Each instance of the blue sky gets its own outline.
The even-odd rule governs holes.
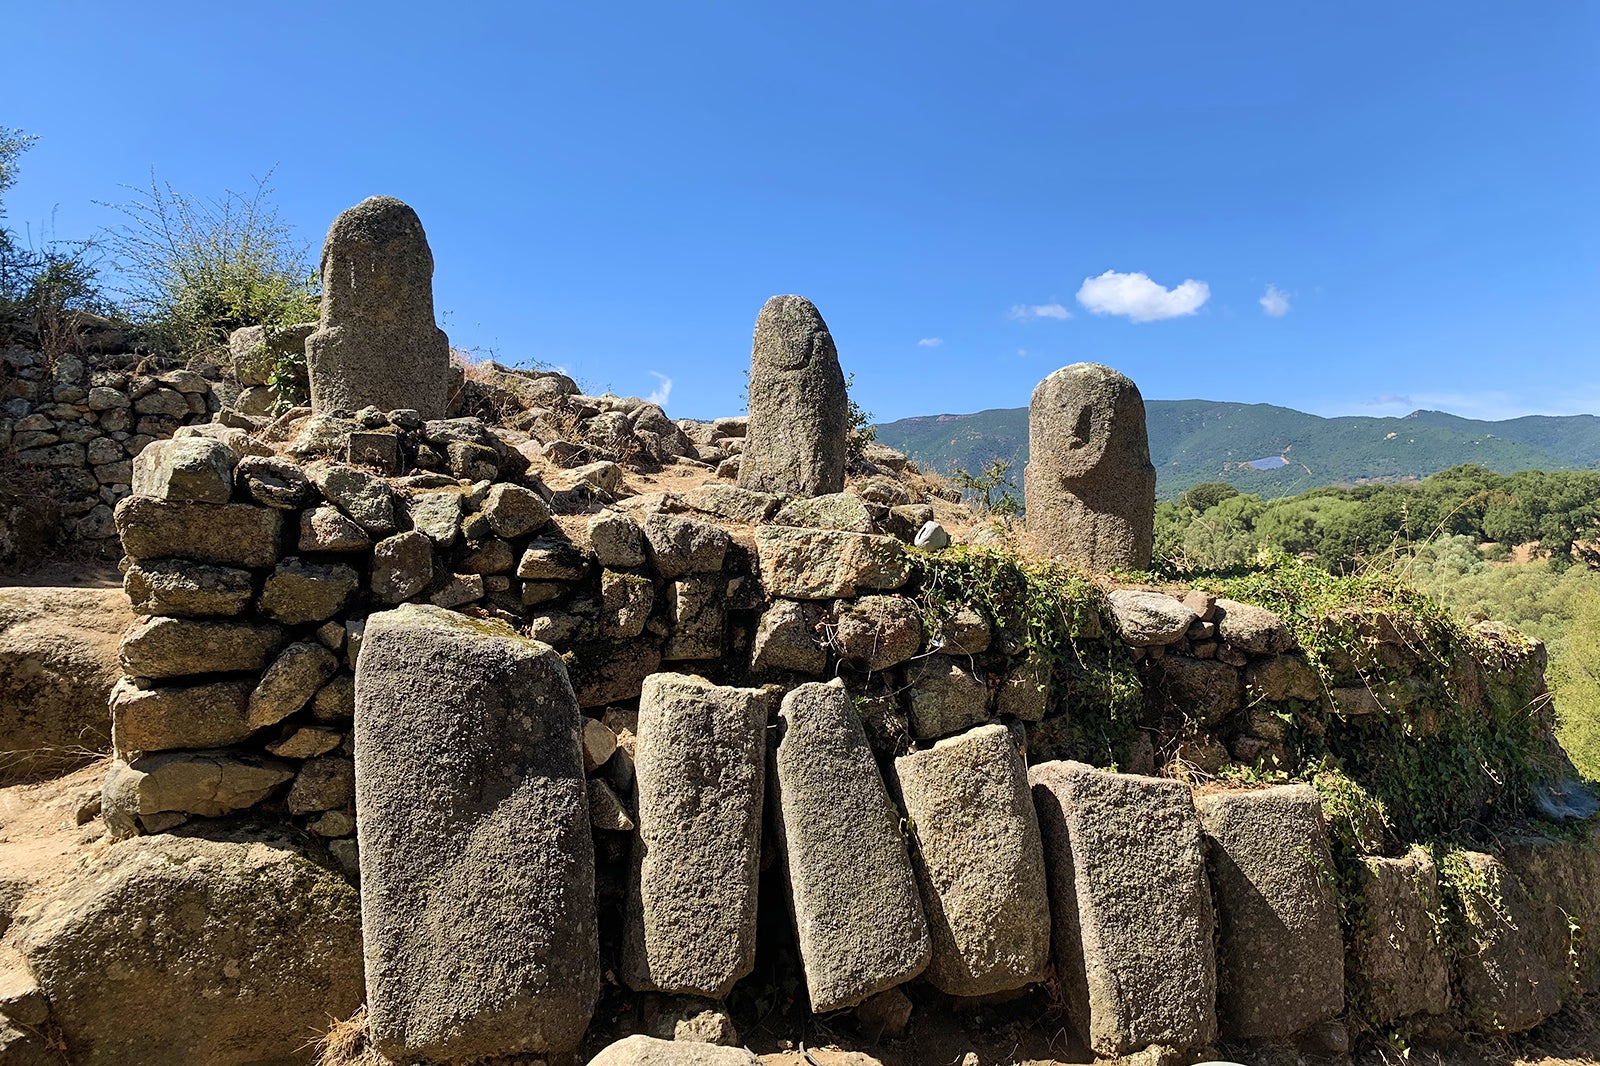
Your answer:
[[[116,219],[93,201],[118,199],[150,173],[195,196],[243,187],[273,166],[281,210],[315,250],[334,214],[370,194],[398,195],[420,211],[436,257],[436,306],[454,344],[562,366],[591,388],[646,395],[670,378],[669,412],[701,418],[739,410],[754,316],[768,295],[792,291],[814,299],[830,325],[860,401],[880,418],[1024,405],[1039,378],[1070,361],[1101,360],[1133,376],[1147,397],[1270,402],[1325,414],[1400,413],[1427,406],[1476,417],[1600,411],[1600,10],[1595,4],[889,4],[105,4],[23,4],[7,14],[9,42],[0,123],[39,135],[8,198],[9,224],[79,238]]]

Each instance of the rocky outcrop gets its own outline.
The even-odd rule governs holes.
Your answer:
[[[362,998],[361,913],[354,890],[340,876],[317,865],[285,838],[185,837],[165,835],[126,841],[112,846],[31,920],[17,946],[49,1002],[50,1015],[75,1066],[114,1066],[134,1062],[156,1066],[250,1066],[270,1062],[310,1062],[312,1044],[334,1019],[349,1016]]]
[[[111,729],[107,702],[118,675],[117,650],[119,636],[135,619],[120,589],[66,588],[21,586],[0,589],[0,739],[0,784],[88,763],[109,747]]]

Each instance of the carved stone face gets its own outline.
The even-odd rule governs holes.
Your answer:
[[[1117,381],[1106,378],[1094,364],[1080,364],[1060,371],[1041,382],[1034,398],[1030,414],[1031,462],[1042,462],[1060,478],[1070,479],[1087,477],[1113,456],[1108,455],[1122,399]]]

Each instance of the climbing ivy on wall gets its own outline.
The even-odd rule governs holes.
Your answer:
[[[1127,647],[1105,630],[1109,612],[1103,591],[1073,568],[996,549],[959,546],[946,551],[915,556],[917,595],[930,623],[962,605],[978,610],[994,628],[994,645],[1014,654],[1019,661],[1031,660],[1049,668],[1049,713],[1045,721],[1030,730],[1030,751],[1035,759],[1071,758],[1104,766],[1126,762],[1128,745],[1141,721],[1144,692]]]

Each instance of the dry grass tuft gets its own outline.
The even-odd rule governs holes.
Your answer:
[[[347,1020],[335,1020],[328,1031],[317,1044],[317,1066],[390,1066],[391,1061],[382,1055],[370,1045],[364,1004]]]

